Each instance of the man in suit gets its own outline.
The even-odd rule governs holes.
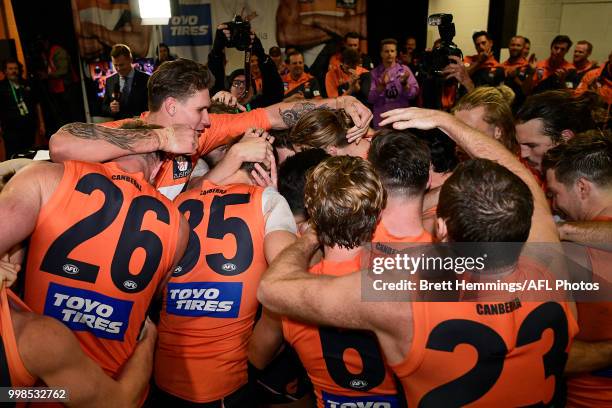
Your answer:
[[[139,116],[142,112],[147,110],[147,84],[149,77],[146,73],[136,70],[132,66],[132,56],[129,46],[122,44],[115,44],[111,50],[111,57],[113,66],[115,67],[116,73],[107,79],[106,83],[105,92],[102,108],[104,113],[108,116],[118,119]]]

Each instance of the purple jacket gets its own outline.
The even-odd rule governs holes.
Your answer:
[[[396,63],[387,70],[382,63],[371,72],[371,86],[368,98],[369,103],[373,105],[374,121],[374,127],[378,129],[378,123],[381,121],[380,114],[389,110],[410,106],[409,101],[413,99],[417,96],[419,89],[418,82],[408,66]],[[377,89],[378,84],[382,83],[385,72],[386,70],[390,79],[385,88],[381,93]],[[408,80],[409,88],[408,90],[401,84],[400,79],[401,75],[406,72],[409,73]]]

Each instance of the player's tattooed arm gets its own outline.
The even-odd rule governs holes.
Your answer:
[[[51,137],[49,145],[51,159],[55,162],[61,162],[69,160],[78,160],[96,162],[102,162],[112,160],[126,155],[147,153],[159,150],[171,153],[182,154],[192,154],[196,152],[198,145],[199,132],[184,125],[176,125],[166,128],[162,128],[158,125],[148,124],[139,120],[124,122],[120,128],[111,128],[99,125],[83,123],[71,123],[64,126]]]
[[[154,143],[159,146],[160,142],[160,138],[155,129],[131,127],[127,129],[123,128],[111,128],[88,123],[82,123],[76,122],[67,124],[60,128],[59,132],[67,132],[76,137],[81,139],[98,140],[102,140],[132,153],[136,153],[136,146],[143,141]]]
[[[284,106],[279,107],[279,114],[287,128],[292,128],[303,115],[316,109],[325,110],[330,110],[334,109],[329,105],[325,103],[318,105],[309,101],[295,103],[288,107],[284,108]]]
[[[357,141],[366,135],[371,121],[373,117],[372,112],[358,100],[351,96],[342,96],[337,98],[323,99],[315,99],[297,102],[283,102],[269,106],[265,108],[272,129],[291,129],[303,115],[316,109],[324,109],[328,110],[339,109],[343,109],[352,120],[355,125],[347,131],[347,138],[349,142]]]

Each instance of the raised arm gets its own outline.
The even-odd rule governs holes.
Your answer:
[[[381,126],[392,124],[394,128],[399,129],[415,128],[420,129],[428,129],[439,128],[452,139],[471,157],[488,159],[496,162],[510,170],[525,182],[533,195],[534,207],[529,242],[559,242],[558,234],[546,197],[531,173],[518,159],[513,153],[508,150],[499,142],[466,125],[450,114],[440,111],[415,108],[404,108],[386,112],[381,115],[384,119],[380,124]]]
[[[338,98],[328,99],[314,99],[297,102],[285,102],[265,107],[272,129],[285,129],[293,127],[302,115],[316,109],[344,109],[356,125],[347,132],[347,139],[351,142],[366,135],[371,121],[373,117],[372,112],[358,100],[351,96],[343,96]]]
[[[49,143],[50,155],[53,162],[60,162],[71,160],[78,160],[94,162],[103,162],[127,155],[152,152],[159,150],[179,154],[194,154],[198,146],[199,133],[183,125],[175,125],[169,128],[155,129],[120,129],[107,127],[100,125],[76,122],[65,125],[52,135]]]

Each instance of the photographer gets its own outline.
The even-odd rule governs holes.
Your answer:
[[[236,29],[236,25],[231,22],[218,25],[213,45],[208,57],[208,65],[211,72],[217,80],[213,89],[213,94],[221,90],[229,90],[238,100],[240,104],[244,105],[249,109],[268,106],[283,101],[283,84],[273,60],[265,52],[260,40],[250,29],[250,25],[243,23],[238,30],[246,31],[247,26],[250,33],[250,44],[245,44],[246,39],[243,33],[232,32],[232,28]],[[226,47],[235,47],[246,52],[250,49],[252,62],[251,66],[255,63],[256,58],[260,74],[261,86],[257,88],[250,77],[248,81],[245,70],[237,70],[232,73],[229,87],[225,88],[225,51]],[[237,38],[241,44],[233,44]]]

